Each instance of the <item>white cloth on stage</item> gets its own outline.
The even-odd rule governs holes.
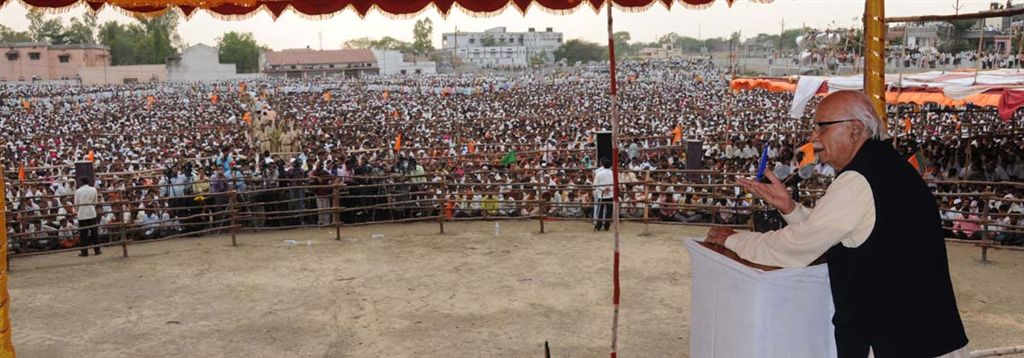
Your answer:
[[[807,104],[825,81],[826,78],[814,76],[801,76],[797,84],[790,112],[790,118],[801,118],[803,115]]]
[[[834,312],[826,265],[764,271],[746,266],[709,249],[692,240],[686,240],[692,265],[690,356],[695,358],[718,357],[760,357],[829,358],[837,356],[833,326],[830,320]]]

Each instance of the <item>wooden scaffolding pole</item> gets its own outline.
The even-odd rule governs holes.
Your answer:
[[[12,341],[12,332],[9,315],[9,309],[10,299],[7,287],[8,275],[8,245],[6,211],[6,195],[0,205],[0,358],[15,357],[15,352]],[[0,178],[0,193],[5,193],[5,178]],[[0,173],[3,173],[4,168],[0,165]]]
[[[887,124],[885,106],[885,36],[886,28],[884,12],[884,0],[866,0],[865,11],[863,18],[865,31],[864,30],[865,62],[863,79],[865,92],[869,97],[880,119],[882,132],[887,132]]]

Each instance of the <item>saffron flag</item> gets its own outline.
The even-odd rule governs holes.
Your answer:
[[[246,86],[245,82],[240,82],[239,85],[239,92],[240,94],[245,92],[246,88]]]
[[[923,175],[927,167],[924,157],[919,153],[915,153],[908,158],[908,161],[913,168],[920,174]]]
[[[88,154],[86,159],[90,162],[94,162],[95,155],[93,150],[90,150]]]
[[[247,124],[252,125],[252,117],[250,112],[245,112],[242,119],[243,119]]]
[[[468,144],[468,152],[470,153],[474,153],[475,151],[475,142],[471,140],[470,140]]]
[[[402,137],[402,133],[398,133],[395,140],[394,149],[395,152],[399,152],[401,148]]]
[[[22,102],[21,102],[23,109],[28,110],[31,108],[31,103],[27,100],[22,99]]]
[[[323,100],[326,101],[331,101],[332,97],[332,93],[329,91],[323,93]]]
[[[19,183],[23,183],[24,182],[26,178],[26,174],[24,165],[20,165],[22,166],[19,166],[18,175]]]
[[[146,109],[152,109],[152,107],[155,102],[155,97],[151,95],[149,96],[147,96],[147,102]]]
[[[217,94],[213,94],[210,96],[210,100],[212,104],[216,104],[218,101],[218,96]]]
[[[673,144],[681,142],[683,132],[682,129],[681,125],[677,124],[673,130],[672,132],[673,134],[673,140],[672,142]]]
[[[803,153],[803,157],[799,164],[800,168],[813,163],[815,159],[815,155],[813,146],[813,142],[808,142],[799,148],[799,151]]]
[[[904,121],[904,132],[905,134],[909,134],[911,132],[912,126],[911,121],[909,118],[905,118]]]
[[[382,95],[383,99],[388,99],[389,97],[389,92],[387,91],[383,91]]]

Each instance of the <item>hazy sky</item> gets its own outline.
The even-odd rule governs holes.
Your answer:
[[[495,16],[483,18],[469,17],[456,8],[447,18],[442,18],[435,9],[428,9],[415,18],[392,19],[373,11],[361,20],[353,11],[344,11],[324,20],[307,20],[288,11],[275,21],[264,11],[245,21],[221,21],[202,11],[196,11],[191,19],[180,24],[179,33],[187,44],[205,43],[213,45],[221,34],[229,31],[252,32],[258,41],[274,49],[306,47],[319,48],[321,32],[323,49],[337,49],[345,41],[353,38],[390,36],[411,41],[414,23],[419,18],[430,17],[434,24],[434,45],[440,47],[441,32],[453,32],[457,25],[460,31],[478,31],[497,26],[506,26],[509,31],[524,31],[531,26],[541,31],[548,26],[564,33],[567,39],[579,38],[602,43],[606,41],[606,24],[604,12],[596,13],[586,4],[571,15],[554,15],[534,7],[524,16],[514,6]],[[821,28],[829,26],[847,27],[860,24],[859,19],[863,11],[864,0],[777,0],[768,4],[739,0],[729,9],[725,0],[718,0],[710,9],[692,10],[675,5],[670,12],[659,3],[644,12],[636,13],[614,12],[616,31],[630,31],[633,41],[652,41],[669,32],[695,37],[725,37],[737,30],[743,31],[743,38],[762,32],[777,34],[780,30],[782,19],[787,29],[804,25]],[[897,16],[952,13],[954,0],[886,0],[887,16]],[[27,10],[17,1],[7,1],[7,5],[0,10],[0,23],[18,30],[28,29]],[[987,9],[990,0],[961,0],[962,12],[972,12]],[[127,22],[132,20],[115,10],[105,9],[98,15],[101,22],[112,20]],[[86,8],[84,4],[60,16],[66,19],[83,14]]]

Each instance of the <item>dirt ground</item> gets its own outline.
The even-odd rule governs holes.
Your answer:
[[[492,222],[446,223],[447,234],[439,235],[436,223],[345,228],[342,241],[336,241],[331,229],[242,234],[237,247],[230,247],[230,238],[221,235],[130,246],[128,259],[121,258],[119,246],[105,249],[103,256],[84,258],[68,253],[12,260],[10,278],[11,310],[14,342],[20,358],[103,357],[543,357],[543,343],[549,340],[553,357],[604,357],[610,349],[612,235],[592,232],[586,223],[550,222],[541,235],[536,221],[502,222],[500,236],[495,237]],[[704,233],[703,229],[651,225],[652,236],[640,236],[643,225],[625,225],[623,239],[622,274],[623,292],[620,319],[620,357],[684,357],[688,355],[690,264],[682,239]],[[959,304],[974,349],[1024,344],[1024,252],[994,250],[989,254],[995,264],[978,265],[979,249],[969,245],[950,243],[950,261]],[[291,247],[283,240],[297,240]]]

